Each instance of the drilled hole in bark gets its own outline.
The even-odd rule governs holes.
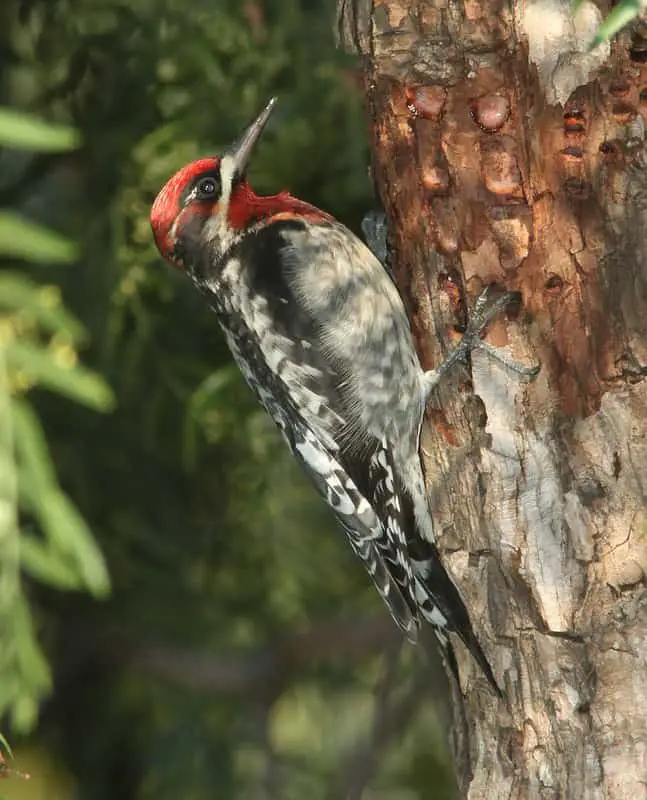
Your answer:
[[[554,274],[549,276],[545,283],[545,290],[550,293],[555,294],[562,290],[563,285],[563,281],[561,277]]]
[[[625,95],[629,92],[631,87],[629,82],[624,79],[617,79],[612,81],[609,87],[609,91],[613,96],[620,97]]]
[[[563,156],[568,160],[579,160],[583,158],[583,149],[580,147],[570,146],[565,148],[561,151]]]
[[[441,289],[445,288],[446,284],[453,285],[457,285],[459,281],[456,273],[440,272],[438,275],[438,285]]]
[[[586,182],[578,178],[568,178],[564,184],[564,189],[566,193],[574,197],[581,198],[587,197],[589,193],[589,187]]]
[[[605,141],[600,144],[599,149],[600,153],[605,155],[609,155],[613,154],[617,152],[617,147],[615,143],[609,141]]]
[[[585,106],[582,97],[573,97],[567,101],[567,103],[563,113],[564,118],[571,117],[578,118],[583,120],[585,116]]]
[[[446,292],[450,299],[453,312],[457,313],[460,311],[462,303],[460,280],[457,273],[447,273],[443,272],[438,275],[438,285],[440,290]]]
[[[512,198],[521,199],[523,194],[521,183],[521,173],[518,165],[517,154],[518,147],[516,142],[512,137],[506,136],[484,137],[480,143],[481,166],[485,187],[500,200],[506,200]]]
[[[423,171],[422,178],[423,186],[428,193],[435,195],[441,195],[446,194],[449,188],[450,182],[449,174],[447,170],[441,167],[436,166],[426,167]]]
[[[632,42],[632,46],[629,51],[630,59],[635,62],[643,63],[647,62],[647,40],[639,35],[635,35]]]
[[[505,312],[508,318],[514,319],[518,316],[521,310],[522,300],[522,296],[521,292],[515,291],[509,293],[513,296],[511,298],[505,307]],[[491,296],[508,290],[497,285],[490,285],[489,289]]]
[[[498,130],[505,122],[509,115],[509,103],[506,97],[495,94],[490,94],[479,98],[473,101],[471,105],[471,111],[473,119],[484,131],[491,132]]]
[[[447,94],[444,88],[437,86],[420,86],[416,87],[408,87],[406,91],[407,107],[412,114],[423,118],[437,120],[441,118],[443,112]]]
[[[647,103],[647,89],[643,89],[640,93],[639,98],[640,103]]]
[[[440,272],[438,278],[438,285],[441,290],[451,290],[459,286],[460,282],[458,274],[455,272],[447,273],[449,272]]]
[[[636,110],[631,104],[621,103],[615,103],[612,108],[612,114],[617,122],[621,124],[628,124],[636,115]]]
[[[567,134],[581,133],[585,131],[585,118],[583,110],[573,109],[564,113],[563,119],[564,121],[564,129]]]

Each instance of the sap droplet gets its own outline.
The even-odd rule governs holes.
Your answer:
[[[410,112],[415,116],[427,119],[440,119],[442,115],[447,95],[446,90],[439,86],[419,86],[407,88],[407,106]]]
[[[490,131],[498,130],[506,121],[510,112],[508,98],[497,94],[489,94],[475,100],[473,104],[473,115],[477,124],[485,130]]]
[[[567,135],[584,133],[586,129],[585,118],[583,111],[575,110],[569,112],[565,112],[563,117],[564,123],[564,130]]]
[[[449,174],[447,170],[442,167],[436,166],[430,166],[423,169],[422,178],[423,185],[426,191],[434,195],[446,194],[449,188]]]

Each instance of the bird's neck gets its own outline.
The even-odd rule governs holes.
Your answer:
[[[291,195],[286,191],[270,196],[258,196],[245,180],[237,185],[230,198],[228,210],[228,222],[234,229],[243,230],[258,222],[286,219],[303,219],[315,222],[333,221],[332,217],[314,206]]]

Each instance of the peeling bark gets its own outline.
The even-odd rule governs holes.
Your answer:
[[[529,385],[478,350],[467,369],[454,372],[440,389],[423,436],[422,449],[444,560],[465,598],[475,626],[508,700],[499,704],[464,651],[458,653],[462,678],[454,716],[468,722],[455,734],[459,780],[468,798],[647,798],[647,539],[645,515],[647,480],[647,184],[645,130],[647,115],[647,29],[639,21],[615,42],[588,53],[587,46],[608,6],[585,2],[574,19],[567,0],[339,0],[338,21],[342,41],[361,58],[370,118],[375,182],[388,216],[394,274],[408,307],[421,361],[430,368],[443,359],[481,288],[489,283],[522,293],[520,311],[490,325],[486,339],[525,363],[542,360],[540,377]]]

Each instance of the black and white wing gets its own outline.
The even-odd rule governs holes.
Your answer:
[[[321,344],[319,334],[308,315],[303,313],[283,277],[281,264],[271,264],[270,255],[276,253],[276,231],[266,230],[256,239],[256,247],[268,238],[268,260],[258,269],[259,259],[233,258],[221,277],[217,289],[204,282],[200,288],[208,294],[217,313],[231,351],[245,379],[283,434],[290,448],[311,481],[330,507],[346,532],[354,551],[362,561],[395,620],[409,638],[415,639],[419,620],[412,567],[407,551],[407,541],[400,501],[395,493],[391,459],[387,444],[361,431],[354,409],[354,401],[344,393],[345,377]]]
[[[273,371],[261,370],[259,362],[263,357],[252,337],[235,338],[230,333],[227,338],[231,350],[247,382],[282,433],[291,451],[316,489],[331,509],[347,534],[353,550],[363,563],[397,624],[411,640],[417,639],[418,615],[413,588],[413,573],[407,553],[407,540],[398,516],[400,507],[397,497],[390,498],[386,489],[389,473],[383,469],[382,447],[377,440],[356,448],[342,435],[336,440],[334,433],[343,431],[346,423],[339,410],[331,408],[330,397],[321,396],[322,364],[316,368],[311,364],[317,355],[312,348],[303,346],[303,340],[288,349],[301,351],[296,362],[283,355]],[[314,380],[319,384],[317,390],[307,385]]]
[[[353,391],[349,390],[347,376],[353,366],[334,358],[311,317],[300,305],[279,263],[271,262],[281,250],[276,241],[281,232],[273,227],[256,235],[255,248],[267,244],[267,260],[232,256],[216,287],[203,282],[200,287],[210,295],[232,353],[248,383],[283,434],[291,450],[348,535],[353,550],[362,561],[398,625],[414,641],[421,618],[427,619],[443,637],[446,630],[456,630],[496,687],[491,671],[471,628],[468,614],[457,590],[443,568],[434,544],[422,538],[415,519],[413,502],[397,472],[390,442],[367,431],[363,426]]]
[[[412,590],[413,576],[406,549],[406,537],[397,520],[397,498],[396,507],[386,520],[379,512],[375,493],[370,491],[368,483],[360,489],[358,475],[352,476],[349,471],[345,455],[322,440],[294,410],[286,411],[284,406],[271,413],[281,429],[292,451],[313,484],[332,510],[346,533],[353,550],[363,563],[397,624],[412,641],[417,637],[418,615]],[[358,459],[355,472],[366,472],[366,477],[378,492],[381,476],[374,470],[368,472]]]

